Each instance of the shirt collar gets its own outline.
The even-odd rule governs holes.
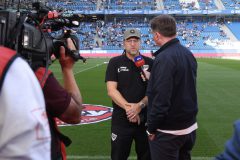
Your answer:
[[[122,54],[122,55],[124,58],[125,59],[134,63],[134,61],[133,61],[127,57],[125,50]],[[139,51],[139,55],[141,55],[142,57],[142,55]]]
[[[155,52],[154,55],[155,56],[156,56],[161,52],[173,44],[178,43],[179,43],[179,42],[178,38],[175,38],[171,40],[166,43],[161,47],[160,48],[160,49]]]

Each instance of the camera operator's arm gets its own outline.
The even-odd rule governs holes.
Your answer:
[[[65,48],[61,46],[60,51],[60,57],[59,61],[61,65],[62,69],[63,79],[64,83],[64,87],[70,94],[71,92],[71,101],[67,109],[59,118],[65,122],[68,123],[79,123],[80,121],[81,114],[82,108],[82,99],[80,91],[77,85],[76,81],[74,77],[73,70],[74,61],[71,57],[66,55],[65,50]],[[74,50],[76,49],[71,39],[69,39],[71,38],[67,39],[68,47],[70,50]]]

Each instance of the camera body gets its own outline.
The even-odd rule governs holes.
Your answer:
[[[12,28],[16,25],[17,21],[16,22],[17,18],[17,14],[13,12],[5,10],[0,10],[0,45],[9,46],[11,45],[9,44],[8,43],[11,29],[12,30],[14,29]]]
[[[57,58],[59,58],[59,50],[60,46],[64,46],[68,55],[72,57],[76,61],[81,59],[85,62],[85,58],[81,57],[78,52],[79,48],[79,44],[78,39],[74,33],[72,32],[72,28],[79,27],[80,22],[83,18],[77,15],[69,15],[65,16],[54,11],[38,2],[32,4],[33,8],[31,11],[23,10],[21,11],[5,9],[0,11],[0,45],[2,45],[15,50],[25,59],[27,60],[31,67],[48,66],[51,62],[50,58],[53,54]],[[66,39],[70,37],[73,41],[77,50],[74,52],[69,50],[67,47]],[[57,33],[57,35],[53,36],[53,33]]]

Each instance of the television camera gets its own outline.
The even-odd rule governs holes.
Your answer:
[[[83,15],[79,15],[60,12],[55,11],[39,2],[34,2],[31,9],[12,9],[6,8],[0,9],[0,45],[2,45],[15,50],[25,59],[27,60],[30,65],[33,69],[41,66],[48,67],[48,65],[52,63],[51,56],[56,56],[54,57],[59,58],[59,50],[60,46],[64,46],[66,50],[66,54],[72,57],[75,61],[79,60],[86,61],[86,59],[79,54],[79,42],[77,37],[73,32],[72,28],[79,27],[81,21],[85,20],[87,17]],[[77,49],[75,52],[67,48],[67,44],[66,39],[71,38],[73,42]]]

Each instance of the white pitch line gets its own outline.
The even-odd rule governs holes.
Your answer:
[[[67,159],[84,160],[110,160],[110,156],[80,156],[74,155],[71,155],[67,156]],[[192,160],[211,160],[214,158],[212,157],[192,157]],[[137,158],[136,156],[132,156],[127,159],[129,160],[136,160]]]
[[[100,66],[104,64],[103,62],[102,64],[98,64],[92,67],[87,68],[83,70],[76,72],[73,74],[75,75],[82,72],[95,68]]]
[[[103,62],[102,64],[98,64],[92,67],[87,68],[74,73],[74,75],[75,75],[82,72],[95,68],[100,66],[104,64]],[[60,80],[63,79],[61,78],[63,77],[59,78],[56,79]]]

